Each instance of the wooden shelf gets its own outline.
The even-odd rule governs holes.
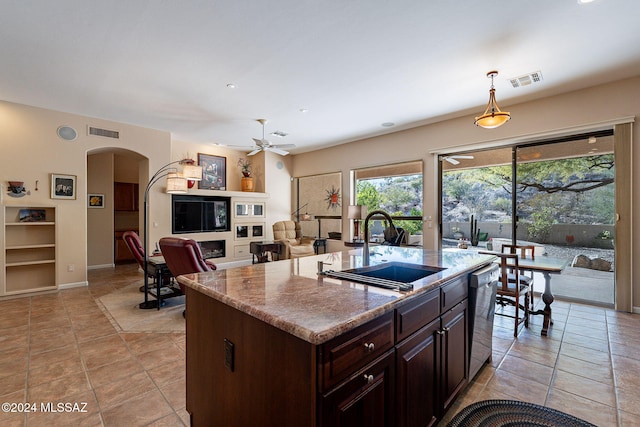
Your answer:
[[[55,226],[55,222],[43,221],[41,222],[8,222],[4,224],[7,226]]]
[[[5,245],[5,250],[17,250],[24,249],[45,248],[55,248],[56,244],[50,243],[52,244],[46,244],[26,245],[6,246]]]
[[[0,288],[0,296],[56,289],[57,285],[56,226],[56,208],[52,206],[12,206],[4,206],[3,216],[4,232],[4,256],[2,268],[2,281]]]
[[[54,263],[57,261],[54,259],[49,259],[47,260],[30,261],[16,262],[11,263],[7,262],[4,266],[8,268],[19,266],[25,266],[34,265],[45,264]]]

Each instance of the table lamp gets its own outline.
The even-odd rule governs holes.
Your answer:
[[[360,240],[359,224],[362,219],[366,218],[367,212],[367,206],[361,205],[348,205],[348,218],[354,220],[354,240],[356,241]]]

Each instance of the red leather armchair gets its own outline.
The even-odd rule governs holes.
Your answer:
[[[216,270],[216,265],[203,259],[201,249],[195,240],[175,237],[165,237],[160,239],[159,244],[162,254],[169,269],[174,277],[186,274]],[[180,284],[180,288],[184,293],[184,285]]]
[[[144,271],[145,254],[143,246],[141,241],[137,233],[133,231],[125,231],[122,236],[124,241],[141,268]],[[168,274],[168,276],[163,277],[162,285],[167,285],[170,283],[172,276]],[[154,275],[149,275],[150,278],[154,280],[154,284],[156,279]],[[141,292],[144,292],[144,285],[140,289]]]

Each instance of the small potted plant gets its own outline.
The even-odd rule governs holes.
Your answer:
[[[254,188],[254,183],[252,175],[251,177],[252,169],[252,164],[248,159],[244,158],[239,158],[237,165],[241,170],[243,176],[241,180],[241,187],[242,191],[246,191],[251,192]]]
[[[251,163],[248,159],[244,158],[239,158],[237,165],[241,170],[242,173],[244,177],[251,177],[252,168],[252,164]]]

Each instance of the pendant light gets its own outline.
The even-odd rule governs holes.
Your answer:
[[[490,96],[488,104],[484,114],[475,118],[475,125],[490,129],[499,127],[510,120],[511,116],[509,112],[503,112],[500,110],[495,98],[494,77],[498,75],[498,71],[491,71],[487,73],[487,77],[491,79]]]

